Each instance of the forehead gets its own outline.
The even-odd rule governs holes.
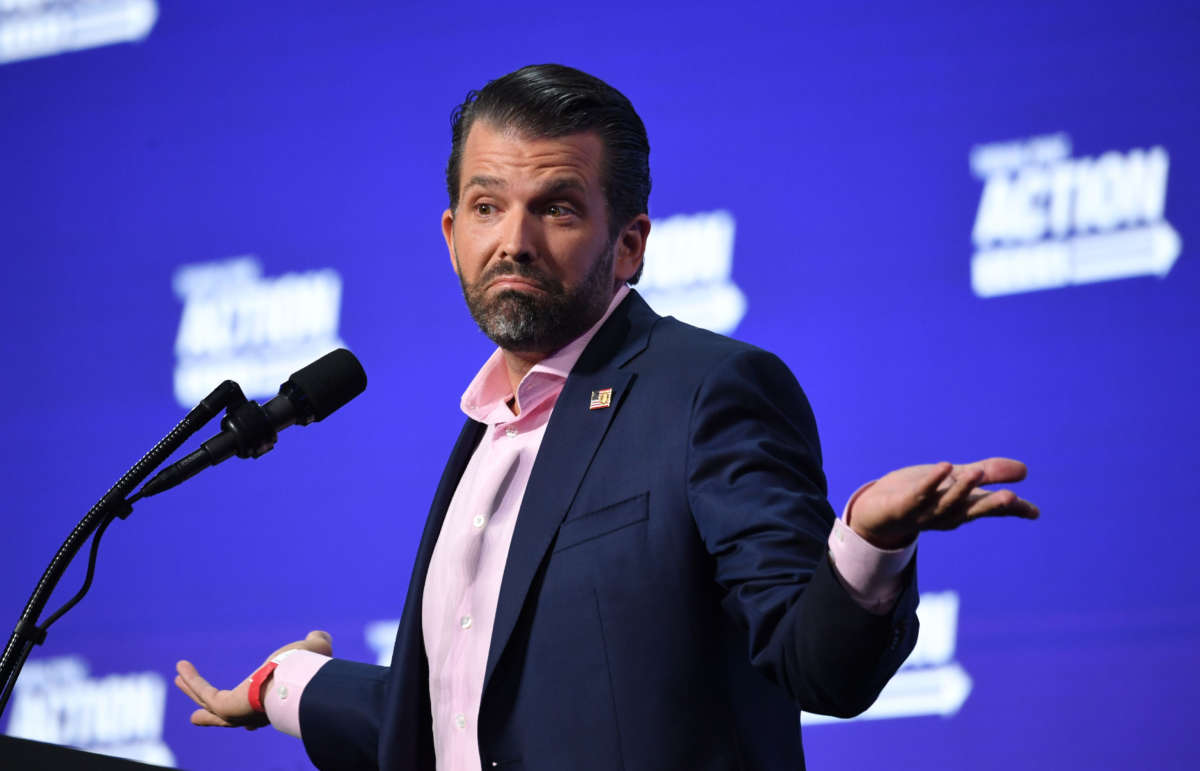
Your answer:
[[[596,132],[584,132],[549,138],[543,137],[531,138],[513,129],[497,127],[487,121],[473,125],[465,141],[459,178],[464,185],[469,185],[474,178],[483,177],[511,185],[532,184],[547,178],[575,177],[587,189],[600,189],[604,149],[602,140]]]

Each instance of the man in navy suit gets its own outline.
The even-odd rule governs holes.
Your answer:
[[[449,769],[802,769],[798,710],[849,716],[868,708],[916,642],[915,538],[920,529],[950,529],[982,516],[1036,517],[1037,509],[1006,490],[987,492],[980,485],[1022,479],[1024,465],[1004,459],[902,468],[859,490],[841,522],[828,505],[816,427],[806,399],[787,367],[768,352],[656,315],[634,291],[650,230],[648,146],[643,125],[626,98],[603,82],[571,68],[545,65],[519,69],[472,94],[456,113],[443,232],[471,314],[499,347],[464,395],[465,424],[443,474],[419,548],[390,668],[329,659],[329,639],[320,632],[282,649],[247,683],[219,692],[182,661],[176,683],[199,703],[196,724],[258,726],[268,722],[300,737],[320,768]]]

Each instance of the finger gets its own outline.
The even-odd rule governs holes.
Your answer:
[[[984,477],[984,473],[980,468],[958,475],[954,480],[953,484],[941,495],[935,510],[935,515],[941,517],[965,514],[965,509],[970,501],[970,494],[981,482]]]
[[[201,707],[205,706],[198,696],[194,693],[180,675],[176,675],[174,682],[177,687],[194,702]]]
[[[185,660],[180,660],[176,667],[178,674],[194,699],[202,706],[207,708],[211,706],[211,700],[216,694],[218,690],[202,677],[191,663]]]
[[[977,498],[973,499],[967,510],[966,515],[969,519],[984,517],[1015,517],[1029,519],[1037,519],[1040,515],[1039,507],[1030,502],[1020,498],[1011,490],[999,490],[997,491],[976,491],[983,494]]]
[[[954,470],[953,464],[946,462],[942,462],[933,465],[916,486],[913,492],[916,505],[911,508],[916,508],[937,495],[938,488],[947,479]]]
[[[1025,464],[1013,459],[998,457],[993,457],[970,463],[956,465],[954,469],[956,475],[966,472],[978,470],[983,471],[984,477],[982,484],[1005,484],[1024,480],[1027,474],[1027,468]]]
[[[191,713],[190,720],[191,723],[198,726],[205,726],[234,727],[233,724],[223,719],[211,712],[205,709],[198,709]]]
[[[321,630],[313,630],[308,633],[304,640],[293,642],[279,648],[267,657],[265,661],[271,659],[288,650],[300,649],[314,652],[328,656],[332,655],[331,637],[328,632]]]
[[[304,641],[304,646],[307,650],[326,655],[332,655],[332,641],[331,636],[328,632],[321,630],[314,630],[309,632]]]

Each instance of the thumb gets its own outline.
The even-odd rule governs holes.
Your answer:
[[[319,653],[323,655],[332,655],[332,639],[328,632],[321,630],[310,631],[303,642],[303,647],[307,650]]]

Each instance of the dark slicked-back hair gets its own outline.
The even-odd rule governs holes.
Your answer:
[[[462,152],[471,127],[480,119],[502,129],[512,129],[529,138],[553,138],[593,130],[602,138],[605,152],[602,182],[607,200],[609,235],[611,240],[638,214],[647,213],[651,181],[649,169],[649,145],[644,124],[627,98],[605,82],[579,70],[556,64],[527,66],[489,82],[482,90],[469,92],[465,101],[452,112],[452,147],[446,169],[446,180],[451,210],[456,210],[459,201]],[[641,268],[627,283],[636,283],[641,273]]]

